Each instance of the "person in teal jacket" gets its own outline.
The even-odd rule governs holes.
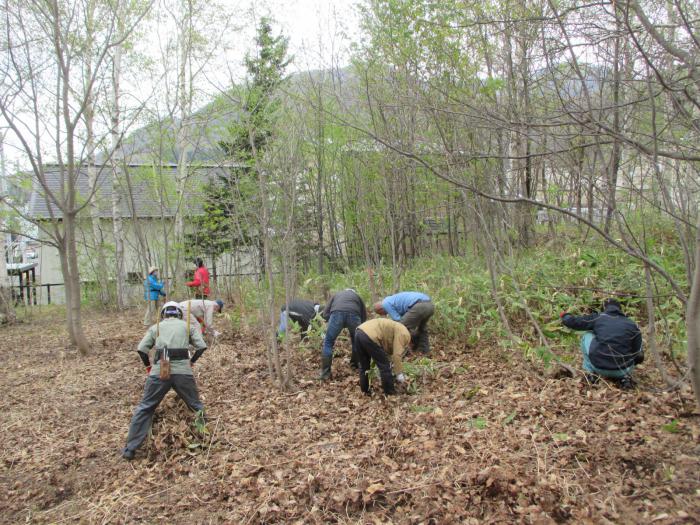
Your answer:
[[[158,280],[158,268],[153,266],[149,268],[149,273],[147,277],[144,281],[144,298],[147,303],[147,307],[144,318],[144,326],[149,326],[154,322],[153,319],[154,315],[158,310],[160,296],[165,297],[167,293],[163,292],[164,284]]]

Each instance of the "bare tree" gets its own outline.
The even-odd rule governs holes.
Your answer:
[[[34,183],[44,196],[51,218],[41,226],[57,247],[66,290],[67,322],[70,339],[81,353],[87,353],[89,346],[82,327],[81,300],[81,284],[76,233],[79,213],[91,202],[97,189],[95,185],[89,186],[85,194],[79,194],[80,167],[88,149],[83,126],[86,111],[91,105],[95,86],[106,76],[108,53],[128,37],[150,6],[133,15],[120,34],[116,31],[116,17],[110,16],[91,42],[89,57],[91,67],[85,68],[88,58],[83,47],[90,14],[84,3],[51,1],[11,2],[7,0],[2,4],[2,16],[6,23],[1,63],[0,112],[22,149],[31,170]],[[59,184],[54,186],[47,176],[48,151],[52,151],[53,162],[58,166]]]

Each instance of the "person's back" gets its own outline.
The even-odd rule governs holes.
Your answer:
[[[432,299],[427,295],[423,293],[414,291],[404,291],[384,298],[382,302],[382,306],[389,316],[395,321],[399,321],[404,314],[413,306],[419,302],[428,302]]]
[[[318,304],[311,300],[299,299],[293,299],[289,301],[288,310],[289,315],[298,317],[309,323],[316,315],[316,308]],[[285,311],[285,305],[282,305],[281,311]]]
[[[644,359],[641,331],[635,322],[625,316],[621,309],[619,302],[613,299],[607,299],[604,303],[604,312],[580,316],[575,316],[567,312],[561,314],[562,324],[570,329],[585,331],[581,338],[581,349],[584,357],[583,368],[588,372],[606,377],[620,379],[622,388],[628,388],[633,384],[630,375],[636,365],[642,363]]]
[[[210,293],[210,278],[208,270],[205,266],[201,266],[195,272],[198,276],[198,277],[202,284],[201,283],[203,293],[208,296]]]
[[[359,315],[362,322],[366,319],[366,309],[363,301],[359,295],[352,289],[345,289],[336,293],[331,299],[324,310],[323,315],[324,319],[328,319],[333,312],[342,312]]]
[[[641,332],[636,323],[620,312],[602,312],[594,322],[593,332],[596,337],[596,346],[592,348],[591,359],[595,365],[608,368],[615,366],[627,367],[639,352],[641,344]]]
[[[401,350],[407,346],[410,341],[411,337],[407,328],[402,324],[392,320],[384,318],[377,318],[366,321],[357,327],[384,348],[389,355],[393,355],[396,342],[396,348]]]
[[[369,369],[371,360],[375,361],[379,370],[385,395],[395,393],[393,382],[393,372],[397,377],[397,381],[404,382],[405,378],[403,373],[402,356],[411,340],[411,336],[407,328],[399,322],[383,318],[379,318],[365,321],[357,327],[355,341],[359,370],[360,387],[363,392],[369,393],[369,380],[366,373]]]

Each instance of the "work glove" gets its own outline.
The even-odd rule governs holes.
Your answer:
[[[152,368],[150,365],[146,367],[146,371],[147,375],[150,375],[151,369]]]
[[[396,376],[396,381],[399,383],[404,383],[406,380],[405,374],[401,373]]]
[[[214,330],[212,335],[213,335],[214,338],[217,338],[221,336],[221,333],[215,330]]]

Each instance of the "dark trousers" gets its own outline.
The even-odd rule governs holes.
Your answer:
[[[289,318],[299,324],[300,328],[300,337],[302,341],[307,337],[310,324],[306,319],[293,313],[289,314]]]
[[[375,361],[379,370],[383,389],[385,394],[391,394],[395,393],[394,384],[390,361],[386,353],[382,347],[375,342],[360,329],[357,329],[355,333],[355,347],[358,359],[359,369],[360,389],[365,393],[369,393],[369,383],[368,372],[370,368],[371,358]]]
[[[174,374],[167,380],[162,380],[156,376],[149,376],[146,381],[143,397],[133,414],[128,433],[126,449],[134,451],[142,444],[146,437],[150,428],[155,410],[169,390],[173,388],[177,394],[187,405],[191,410],[198,412],[204,408],[199,396],[194,377],[190,375]]]
[[[421,301],[414,304],[402,317],[400,321],[411,333],[414,349],[427,354],[430,350],[427,323],[434,313],[434,306],[432,302],[428,301]]]

